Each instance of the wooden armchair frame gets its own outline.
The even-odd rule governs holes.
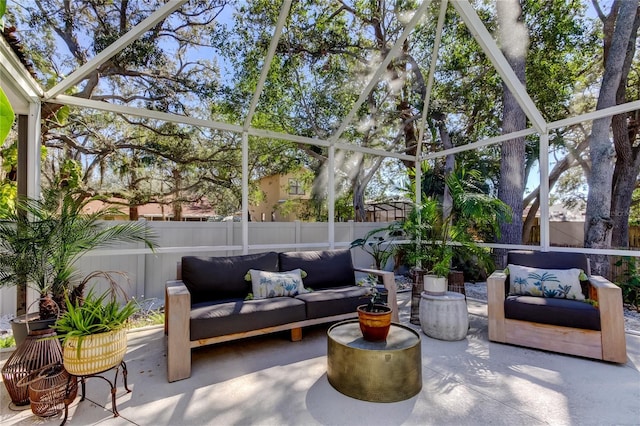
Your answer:
[[[599,331],[549,325],[505,318],[504,304],[505,298],[505,283],[508,277],[503,271],[495,271],[488,279],[487,283],[488,291],[488,315],[489,341],[505,343],[619,363],[625,363],[627,359],[623,309],[621,289],[601,276],[589,276],[589,290],[590,298],[597,301],[600,314],[601,330]]]

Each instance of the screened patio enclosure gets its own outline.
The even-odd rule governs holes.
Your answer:
[[[540,200],[540,243],[536,246],[486,244],[492,247],[549,250],[549,138],[555,130],[605,117],[640,109],[638,100],[609,108],[578,114],[567,113],[564,119],[548,121],[514,72],[474,4],[467,0],[440,0],[417,2],[414,6],[390,7],[378,18],[388,38],[377,50],[373,48],[382,39],[368,27],[356,27],[354,5],[340,1],[329,9],[324,9],[325,4],[286,1],[269,3],[271,15],[251,16],[252,3],[211,2],[201,22],[193,12],[202,6],[183,0],[160,3],[158,8],[146,10],[142,5],[121,36],[81,50],[85,57],[77,64],[57,52],[71,41],[57,38],[50,41],[51,55],[61,55],[54,61],[62,66],[46,88],[40,83],[52,75],[37,68],[32,76],[5,40],[0,37],[0,82],[16,113],[19,145],[19,192],[31,196],[38,195],[40,183],[41,113],[48,106],[94,111],[108,117],[125,117],[127,121],[152,125],[163,123],[186,129],[195,129],[204,139],[225,141],[241,154],[242,253],[250,252],[248,216],[250,191],[250,150],[276,141],[294,147],[316,147],[327,158],[319,184],[326,188],[328,219],[326,246],[336,248],[335,209],[337,180],[344,174],[344,158],[356,155],[371,158],[390,158],[415,166],[417,183],[422,179],[421,162],[467,151],[487,149],[516,138],[534,137],[538,140]],[[438,77],[438,60],[451,53],[443,50],[442,36],[447,34],[452,16],[466,27],[526,115],[527,127],[514,133],[485,135],[470,143],[447,149],[433,149],[436,141],[428,126],[428,115],[435,108],[433,92]],[[162,32],[167,27],[178,28],[182,25],[184,39],[207,29],[218,41],[206,46],[168,37],[161,47],[177,60],[174,70],[159,61],[136,64],[136,70],[125,77],[112,72],[119,60],[144,44],[136,44]],[[351,35],[361,37],[369,51],[356,66],[319,60],[305,61],[303,55],[323,49],[321,45],[305,45],[305,40],[332,40],[339,37],[338,28],[343,28]],[[212,108],[211,101],[185,90],[172,92],[175,97],[164,102],[150,95],[154,86],[167,84],[165,73],[181,73],[182,84],[203,91],[224,87],[235,88],[237,110],[230,112]],[[411,121],[417,134],[415,145],[397,144],[407,122],[399,119],[393,101],[407,82],[423,88],[413,93]],[[309,104],[326,109],[340,107],[339,119],[324,123],[296,122],[289,116],[279,115],[278,93],[294,106],[288,111],[311,111]],[[345,99],[321,99],[304,90],[318,84],[342,87]],[[640,256],[640,251],[555,248],[559,250]],[[256,46],[240,65],[231,55],[229,49],[246,47],[250,41]],[[89,18],[79,13],[75,26],[88,25],[77,44],[87,43],[92,36]],[[255,31],[250,35],[234,33],[231,22],[243,13],[245,26]],[[378,114],[373,121],[366,112],[373,99],[378,99]],[[335,67],[330,81],[321,80],[317,70]],[[9,1],[7,8],[35,7],[33,2]],[[25,45],[35,35],[18,28],[18,36]],[[322,18],[341,16],[338,26],[330,27]],[[217,76],[217,87],[204,87],[208,76]],[[422,185],[416,184],[415,199],[420,202]],[[390,72],[403,60],[403,73]],[[419,54],[408,55],[416,45],[421,45]],[[243,64],[242,74],[232,74]],[[102,128],[98,124],[93,130],[98,134]],[[245,80],[231,81],[239,75]],[[420,61],[406,61],[409,56]],[[129,77],[131,85],[122,84]],[[346,50],[345,57],[354,53]],[[244,85],[238,90],[235,83]]]

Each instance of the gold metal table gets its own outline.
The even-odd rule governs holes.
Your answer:
[[[422,389],[421,342],[420,335],[412,329],[400,324],[392,323],[387,340],[380,342],[370,342],[363,339],[358,320],[350,320],[334,324],[328,331],[328,363],[327,374],[329,382],[335,389],[344,394],[357,399],[374,402],[396,402],[411,398]]]

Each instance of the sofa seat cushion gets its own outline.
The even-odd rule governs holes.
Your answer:
[[[360,286],[345,286],[343,287],[319,290],[299,295],[295,298],[306,303],[306,314],[308,319],[312,319],[349,313],[356,313],[357,306],[367,303],[367,295],[368,288]]]
[[[251,283],[245,280],[245,275],[249,269],[259,269],[265,271],[278,271],[278,255],[275,251],[255,254],[221,257],[204,257],[186,256],[182,258],[182,280],[191,293],[191,301],[192,305],[197,303],[236,298],[244,299],[251,290]]]
[[[244,300],[240,299],[201,303],[193,305],[190,314],[190,341],[249,331],[305,320],[305,305],[303,301],[290,297],[277,297],[268,299],[252,300]]]
[[[559,326],[571,327],[583,329],[596,330],[601,330],[599,310],[588,303],[565,299],[549,298],[530,296],[508,296],[504,301],[505,318]]]
[[[337,287],[350,285],[351,286],[355,285],[355,277],[350,249],[343,250],[308,251],[296,252],[285,252],[279,254],[279,267],[281,271],[290,271],[298,268],[306,272],[307,276],[303,279],[304,287],[316,290],[333,287]]]

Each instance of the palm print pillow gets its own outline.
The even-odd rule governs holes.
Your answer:
[[[556,298],[563,298],[584,301],[585,299],[579,280],[587,278],[582,269],[573,268],[571,269],[542,269],[510,264],[507,267],[510,278],[510,289],[509,293],[512,295],[525,295]]]

